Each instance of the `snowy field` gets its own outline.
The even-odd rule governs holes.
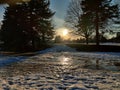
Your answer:
[[[64,45],[57,45],[53,47],[42,51],[36,52],[36,55],[31,57],[20,57],[22,56],[14,57],[9,57],[0,56],[0,90],[120,90],[120,53],[106,52],[95,52],[91,53],[87,52],[78,52],[74,49],[66,46]],[[12,64],[8,66],[5,66],[9,64]]]
[[[107,43],[102,43],[99,45],[111,45],[120,46],[120,43],[116,43],[108,42],[109,43],[105,42]]]

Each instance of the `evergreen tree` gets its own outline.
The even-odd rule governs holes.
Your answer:
[[[31,15],[30,14],[32,21],[31,19],[31,23],[33,23],[33,21],[37,22],[37,24],[35,23],[34,28],[41,34],[43,35],[41,36],[43,41],[45,42],[45,36],[47,39],[47,35],[49,38],[50,34],[52,37],[53,33],[51,34],[53,27],[51,23],[51,18],[54,14],[49,8],[50,3],[49,0],[31,0],[29,4],[30,5]]]
[[[24,29],[25,30],[23,26],[22,27],[22,22],[24,23],[25,19],[27,18],[22,18],[27,15],[21,14],[21,12],[24,12],[24,7],[20,5],[14,5],[16,6],[7,7],[5,13],[2,27],[1,32],[1,39],[4,43],[4,48],[9,49],[13,49],[22,48],[23,45],[26,45],[26,39],[27,41],[26,36]],[[22,21],[23,19],[24,21]]]
[[[7,7],[5,13],[2,27],[1,34],[1,39],[4,43],[4,47],[7,49],[17,50],[23,48],[27,47],[31,45],[35,50],[36,46],[36,43],[39,42],[39,44],[41,43],[40,40],[42,36],[40,35],[43,35],[45,39],[53,36],[53,27],[51,23],[51,18],[54,14],[49,8],[50,3],[49,0],[31,0],[30,2],[22,3],[18,3],[18,4]]]
[[[53,21],[49,20],[41,20],[40,25],[39,27],[38,25],[38,29],[40,33],[40,37],[43,43],[47,42],[48,41],[53,38],[54,33],[53,28],[55,27],[53,27],[51,22]],[[42,26],[42,27],[41,28],[41,26]]]
[[[36,37],[39,37],[43,44],[44,42],[45,44],[46,40],[52,39],[48,37],[53,37],[53,27],[51,23],[51,17],[55,14],[49,9],[50,1],[48,0],[32,0],[29,2],[30,12],[31,12],[30,15],[30,21],[32,28],[30,29],[34,29],[37,33],[37,35],[34,35],[33,39],[32,40],[33,47],[35,47],[35,43],[36,41],[35,42]],[[34,22],[36,23],[33,23]]]
[[[83,13],[85,14],[89,13],[92,17],[93,16],[92,22],[90,23],[94,23],[96,32],[96,44],[99,45],[99,28],[108,21],[108,19],[114,18],[118,17],[119,13],[118,10],[118,6],[117,5],[113,5],[112,2],[112,0],[82,0],[81,6],[82,8]]]

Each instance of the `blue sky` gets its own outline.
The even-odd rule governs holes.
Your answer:
[[[64,20],[66,13],[67,8],[70,0],[51,0],[51,8],[54,12],[55,10],[55,14],[53,18],[54,20],[54,22],[57,27],[57,28],[65,26],[64,25]]]
[[[70,0],[50,0],[51,2],[50,8],[53,9],[51,10],[55,12],[55,14],[53,18],[54,24],[56,28],[60,28],[64,27],[64,20],[66,13],[68,5]],[[4,6],[0,5],[0,20],[2,20],[4,11],[4,7],[3,9]],[[120,2],[120,0],[113,0],[114,2],[119,4]]]
[[[0,22],[3,18],[3,14],[5,10],[4,11],[4,6],[2,5],[0,5]]]
[[[50,0],[51,2],[50,9],[51,7],[52,11],[56,12],[55,13],[54,18],[53,16],[53,21],[56,28],[64,27],[64,20],[66,13],[67,8],[70,0]],[[4,6],[0,5],[0,22],[2,20],[4,11]]]

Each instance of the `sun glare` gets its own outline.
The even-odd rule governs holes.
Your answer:
[[[62,27],[64,28],[60,28],[56,29],[56,36],[60,36],[63,40],[67,40],[67,39],[71,38],[70,33],[69,34],[70,30],[69,29]]]
[[[66,29],[64,29],[63,32],[63,36],[66,36],[68,34],[68,30]]]

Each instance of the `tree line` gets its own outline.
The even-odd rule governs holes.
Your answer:
[[[5,9],[4,17],[2,22],[2,26],[0,32],[0,41],[4,43],[2,43],[2,48],[5,50],[24,51],[25,50],[36,50],[47,44],[54,36],[54,26],[52,23],[52,18],[55,13],[50,9],[50,0],[24,0],[28,2],[24,2],[23,0],[1,0],[0,3],[0,4],[7,3],[9,4]],[[95,34],[96,36],[96,45],[99,45],[101,35],[107,32],[113,32],[107,28],[106,27],[108,26],[109,22],[118,23],[120,22],[118,21],[117,21],[119,17],[119,8],[117,4],[113,4],[113,1],[111,0],[71,0],[68,7],[67,14],[65,19],[67,26],[74,29],[75,30],[75,34],[85,37],[87,45],[89,41],[89,38]],[[57,37],[56,40],[60,41],[60,37]]]
[[[96,45],[99,45],[100,41],[100,35],[105,33],[107,32],[111,32],[111,30],[107,28],[106,28],[109,23],[110,22],[111,22],[115,23],[116,21],[119,17],[119,8],[117,4],[113,4],[113,0],[71,0],[71,2],[69,4],[68,11],[67,9],[67,14],[65,20],[67,24],[67,26],[74,29],[76,34],[81,36],[85,37],[87,45],[89,40],[89,39],[94,33],[96,36]]]
[[[52,39],[54,34],[53,27],[54,29],[52,22],[52,17],[54,14],[54,12],[49,8],[50,4],[50,1],[48,0],[31,0],[28,2],[20,2],[15,4],[11,4],[7,7],[5,9],[4,18],[2,24],[3,22],[3,24],[0,31],[0,39],[3,43],[2,48],[6,50],[10,50],[23,51],[28,49],[32,50],[35,50],[41,48],[47,42],[51,39]]]

